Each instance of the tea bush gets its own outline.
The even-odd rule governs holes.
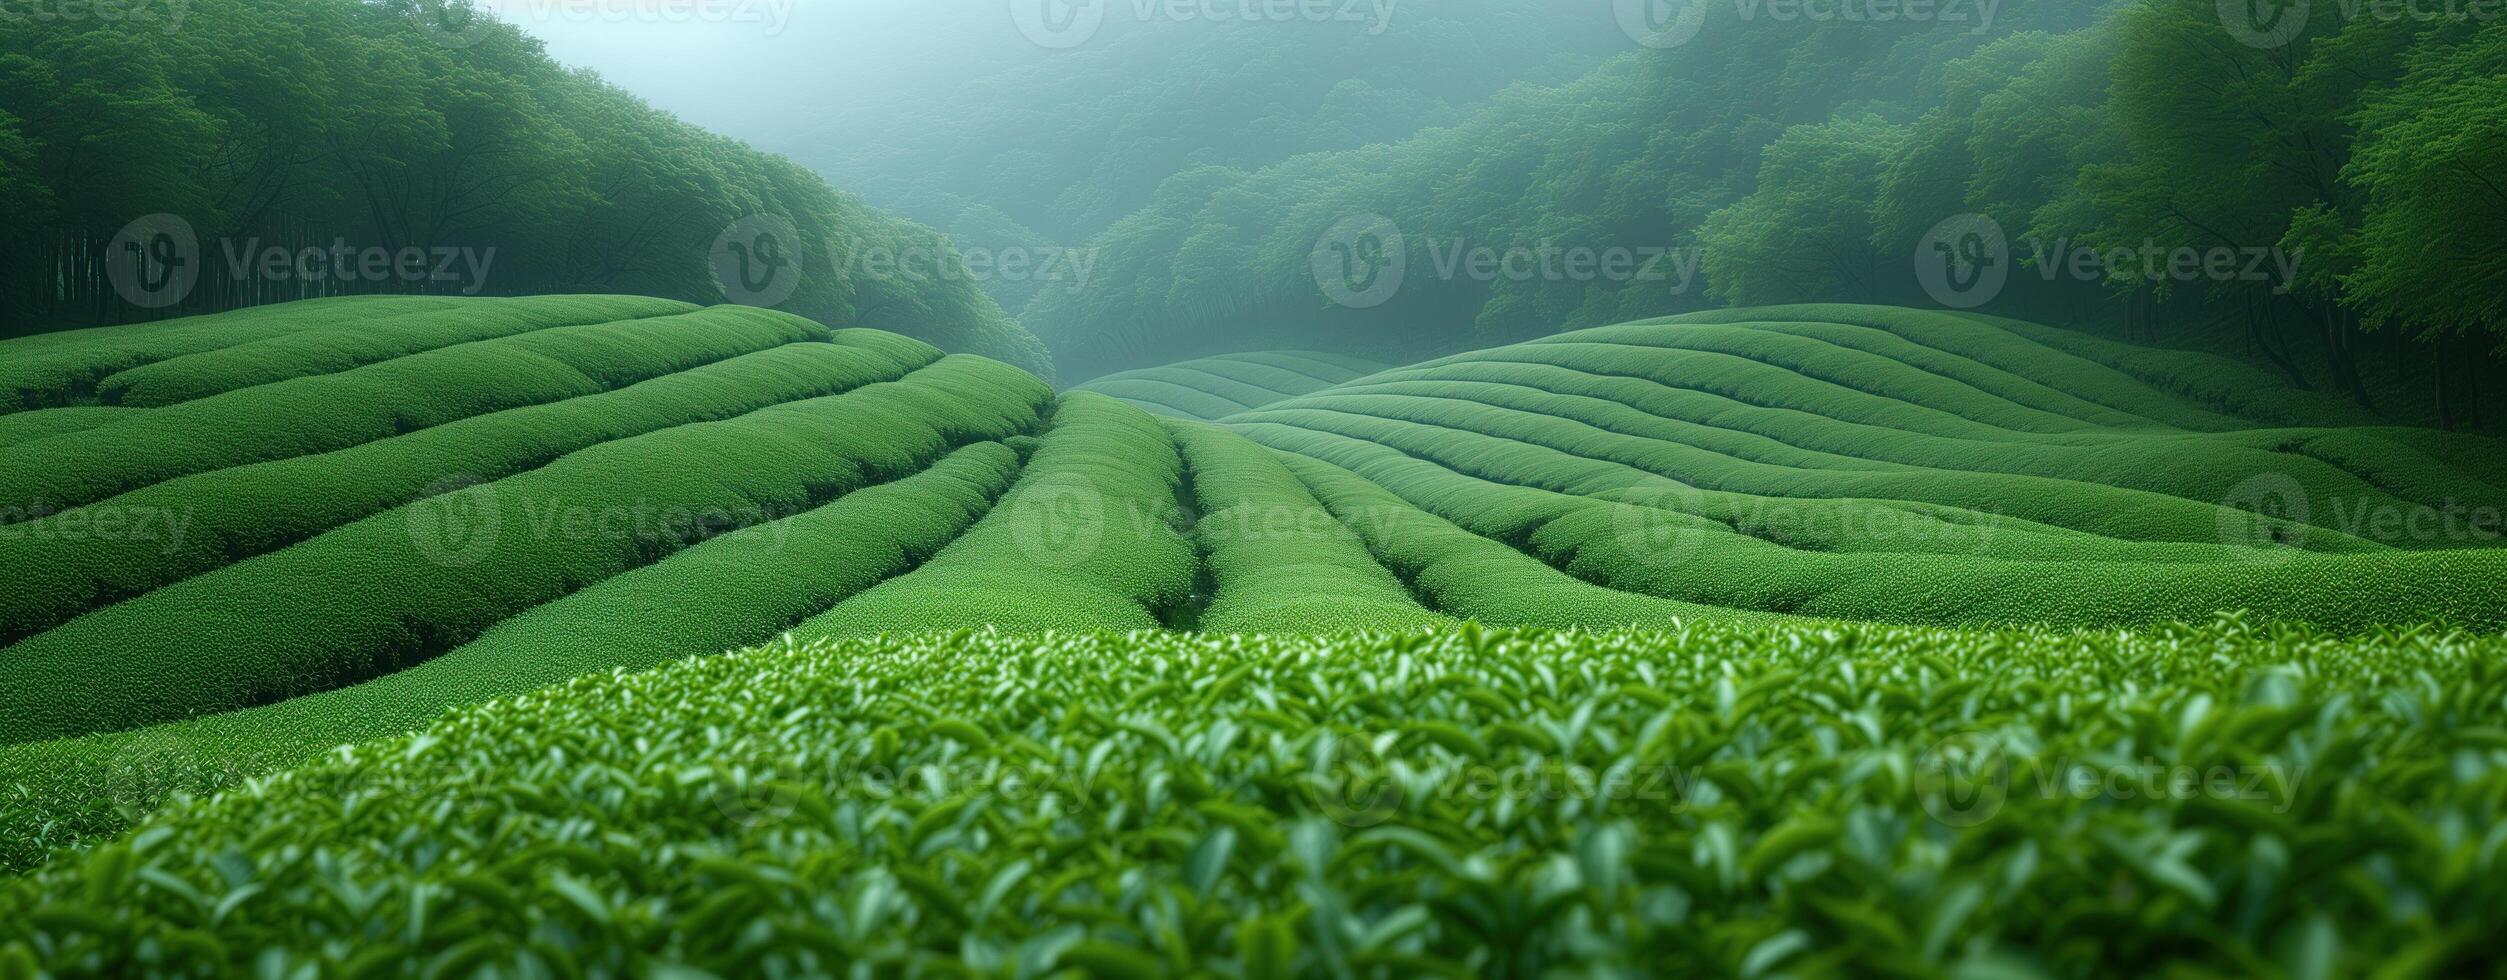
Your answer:
[[[278,552],[239,562],[95,612],[0,651],[0,742],[28,741],[123,729],[247,707],[354,683],[421,663],[469,641],[506,617],[662,558],[707,537],[809,510],[863,486],[914,473],[960,444],[1000,439],[1032,428],[1051,391],[1030,375],[987,359],[955,354],[904,379],[594,446],[535,470],[390,510]]]
[[[1294,639],[1150,634],[946,635],[766,649],[605,676],[454,713],[421,734],[344,749],[329,761],[161,812],[129,837],[0,886],[0,959],[14,973],[597,973],[1214,976],[2446,976],[2483,972],[2505,954],[2507,750],[2507,652],[2500,640],[2424,630],[2345,641],[2230,622],[2138,632],[1960,634],[1874,626],[1723,626],[1631,633],[1454,632]]]

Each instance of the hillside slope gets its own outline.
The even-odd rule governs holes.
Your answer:
[[[2059,342],[2059,332],[1984,318],[1876,307],[1831,306],[1722,311],[1571,333],[1404,367],[1225,418],[1226,425],[1266,445],[1345,470],[1436,516],[1612,589],[1718,607],[1947,625],[2018,624],[2115,625],[2201,617],[2225,607],[2346,628],[2432,617],[2495,626],[2507,581],[2498,521],[2507,500],[2507,451],[2486,436],[2332,425],[2355,419],[2338,400],[2281,396],[2205,357]],[[2234,413],[2270,409],[2270,422]]]
[[[0,867],[23,867],[170,799],[298,764],[341,744],[411,732],[452,707],[523,694],[562,680],[769,642],[967,629],[1314,633],[1440,629],[1462,621],[1550,628],[1781,626],[1803,617],[1929,624],[2118,627],[2204,619],[2229,608],[2349,633],[2387,624],[2507,625],[2507,551],[2461,522],[2507,501],[2507,453],[2478,436],[2341,426],[2340,404],[2276,398],[2249,377],[2119,347],[2054,346],[2027,324],[1861,306],[1730,311],[1585,331],[1322,384],[1318,373],[1255,384],[1280,358],[1255,354],[1169,373],[1202,386],[1247,378],[1231,405],[1314,387],[1215,423],[1149,412],[1098,390],[1056,394],[1028,373],[877,330],[832,330],[776,312],[613,296],[526,300],[342,299],[1,344],[0,594]]]
[[[1186,419],[1207,421],[1331,387],[1392,366],[1358,357],[1314,351],[1269,351],[1219,355],[1107,375],[1076,386],[1074,390],[1089,391],[1111,396],[1155,414]]]

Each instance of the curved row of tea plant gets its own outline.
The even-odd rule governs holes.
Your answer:
[[[2507,625],[2501,448],[2486,437],[2385,427],[2289,428],[2291,421],[2341,421],[2333,411],[2295,407],[2278,419],[2254,422],[1982,318],[1834,305],[1719,312],[1596,329],[1399,368],[1225,418],[1224,423],[1264,444],[1345,469],[1436,517],[1609,588],[1716,607],[1933,624],[2115,625],[2199,618],[2226,608],[2344,628],[2441,620],[2476,626]]]
[[[439,309],[373,316],[343,316],[321,327],[156,361],[111,374],[96,384],[96,396],[103,404],[136,407],[160,407],[243,388],[305,376],[336,373],[395,358],[552,327],[577,326],[696,312],[694,304],[646,297],[612,296],[560,296],[550,297],[457,299]]]
[[[1361,538],[1315,498],[1274,453],[1234,433],[1197,422],[1170,423],[1191,481],[1189,534],[1209,581],[1208,595],[1191,627],[1208,632],[1235,633],[1331,632],[1349,630],[1412,630],[1451,625],[1451,621],[1427,609],[1369,551]]]
[[[985,518],[917,570],[881,584],[794,628],[794,636],[812,638],[993,626],[1003,630],[1156,628],[1191,607],[1198,564],[1196,552],[1175,522],[1184,466],[1173,440],[1158,419],[1104,395],[1073,391],[1054,405],[1050,427],[1038,441],[1018,482]]]
[[[1106,375],[1075,388],[1112,396],[1156,414],[1187,419],[1212,420],[1291,397],[1312,393],[1384,369],[1386,365],[1347,355],[1305,351],[1269,351],[1219,355]]]
[[[645,669],[674,659],[754,645],[880,581],[908,570],[962,532],[992,506],[1018,473],[1018,455],[1000,443],[980,442],[959,450],[918,474],[851,492],[820,508],[709,539],[646,567],[629,571],[501,622],[470,643],[409,669],[353,685],[259,707],[143,729],[0,747],[0,871],[30,868],[50,852],[128,829],[128,813],[151,811],[175,793],[203,794],[305,762],[336,746],[418,730],[450,708],[524,693],[583,674],[615,669]]]
[[[0,528],[0,645],[12,642],[93,609],[305,540],[331,529],[470,482],[500,479],[583,448],[680,425],[725,419],[788,401],[819,397],[898,377],[940,358],[937,349],[904,337],[872,331],[838,331],[829,342],[785,345],[592,395],[484,414],[332,452],[214,470],[166,481],[60,514]],[[119,532],[108,534],[107,521],[119,521]]]
[[[1961,634],[1873,626],[1705,627],[1653,633],[1454,633],[1320,638],[959,634],[772,648],[607,676],[457,712],[420,734],[346,749],[330,761],[162,811],[131,836],[0,886],[0,963],[16,974],[471,972],[982,975],[1456,976],[1577,974],[2450,976],[2480,972],[2507,952],[2496,918],[2507,892],[2507,650],[2499,640],[2423,630],[2338,640],[2226,623],[2146,632]]]
[[[9,339],[0,347],[9,353],[0,366],[0,414],[96,401],[103,380],[118,373],[154,363],[277,337],[335,326],[345,318],[423,316],[457,309],[465,302],[459,298],[419,296],[361,296],[318,299],[144,323],[62,331]]]
[[[714,307],[687,314],[547,329],[438,349],[337,373],[296,378],[159,408],[68,435],[29,440],[0,451],[0,524],[74,507],[173,478],[232,466],[332,451],[485,413],[594,394],[780,345],[826,338],[826,328],[788,314],[743,307]]]
[[[953,355],[902,379],[594,446],[505,479],[432,497],[104,608],[0,651],[0,742],[29,741],[124,729],[273,702],[391,673],[457,648],[511,615],[664,557],[707,537],[810,510],[857,488],[916,472],[958,445],[1031,431],[1051,399],[1050,388],[1022,371],[978,357]]]

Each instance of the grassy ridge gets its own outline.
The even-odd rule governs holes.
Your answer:
[[[381,296],[328,298],[154,322],[49,333],[0,341],[0,394],[0,413],[71,404],[96,398],[98,385],[108,376],[143,365],[335,325],[346,317],[393,317],[439,313],[457,309],[464,301],[447,297]]]
[[[1190,474],[1195,515],[1190,532],[1210,579],[1211,593],[1192,626],[1200,630],[1227,633],[1363,630],[1411,630],[1451,625],[1451,621],[1428,610],[1370,554],[1362,540],[1321,504],[1272,452],[1233,433],[1198,423],[1179,422],[1170,424]]]
[[[1020,467],[1016,454],[999,443],[983,442],[959,450],[919,474],[854,491],[806,513],[725,534],[505,620],[472,642],[425,663],[359,684],[260,707],[134,731],[0,747],[0,869],[29,868],[49,852],[127,828],[126,808],[145,813],[176,793],[205,793],[310,760],[335,746],[415,731],[451,707],[515,695],[590,672],[651,667],[673,659],[757,644],[848,596],[911,567],[967,528],[1005,491]],[[687,615],[690,604],[701,602],[705,615]]]
[[[357,971],[408,961],[424,972],[638,973],[689,966],[724,975],[993,970],[1155,977],[1199,964],[1225,976],[1578,974],[1787,975],[2460,975],[2507,955],[2493,920],[2507,889],[2495,828],[2507,824],[2507,734],[2495,722],[2507,685],[2501,641],[2424,631],[2344,641],[2229,624],[2151,632],[1957,634],[1877,627],[1710,627],[1636,634],[1459,633],[1327,640],[1119,635],[1016,638],[978,633],[761,650],[636,674],[585,677],[540,694],[458,712],[419,735],[349,749],[330,762],[161,813],[133,836],[0,887],[0,964],[68,973]]]
[[[1157,419],[1105,396],[1077,391],[1062,397],[1019,482],[985,519],[914,572],[882,584],[795,628],[796,637],[814,638],[993,625],[1008,630],[1072,628],[1149,629],[1186,607],[1192,596],[1197,565],[1195,551],[1171,521],[1184,469],[1173,440]]]
[[[583,449],[537,470],[419,502],[89,614],[0,652],[0,741],[27,741],[122,729],[249,706],[337,687],[420,663],[469,641],[503,618],[662,557],[706,537],[810,509],[858,487],[916,471],[958,444],[1003,438],[1030,429],[1051,393],[1040,381],[1000,363],[958,354],[897,381],[775,406],[725,421],[685,426]]]
[[[335,374],[302,377],[169,406],[73,434],[23,442],[0,450],[0,507],[60,510],[177,477],[227,467],[335,450],[498,410],[580,397],[780,345],[826,337],[826,329],[788,314],[738,307],[718,307],[683,315],[547,329],[435,350]],[[0,515],[0,523],[24,518]]]
[[[2291,428],[2293,422],[2334,420],[2336,412],[2301,409],[2263,420],[2241,418],[2207,399],[2157,387],[2107,363],[1978,318],[1877,308],[1826,306],[1727,311],[1576,332],[1397,369],[1229,417],[1226,424],[1270,446],[1348,470],[1430,515],[1611,589],[1731,609],[1951,625],[2012,624],[2114,625],[2199,618],[2232,607],[2344,628],[2439,619],[2481,627],[2507,625],[2498,609],[2507,570],[2496,518],[2507,506],[2494,442],[2478,437],[2379,427]]]
[[[1075,389],[1113,396],[1155,414],[1186,419],[1213,420],[1298,395],[1309,394],[1384,369],[1385,365],[1350,356],[1306,351],[1269,351],[1210,356],[1158,367],[1119,372],[1080,385]]]
[[[233,390],[305,376],[335,373],[416,353],[554,327],[577,326],[695,312],[693,304],[643,297],[568,296],[470,299],[444,309],[374,317],[344,316],[322,327],[156,361],[109,375],[96,385],[96,395],[104,404],[134,407],[161,407]]]
[[[938,350],[898,335],[840,330],[830,342],[785,345],[592,395],[480,415],[332,452],[216,470],[166,481],[59,515],[0,529],[0,644],[13,642],[101,606],[311,538],[326,531],[467,482],[499,479],[592,445],[679,425],[719,420],[793,400],[825,396],[879,381],[895,379],[940,357]],[[86,532],[103,513],[119,514],[144,533],[108,535]]]
[[[1374,557],[1438,609],[1458,619],[1549,628],[1594,628],[1657,627],[1685,622],[1751,622],[1780,620],[1785,617],[1676,601],[1608,589],[1583,581],[1495,540],[1465,530],[1348,471],[1313,458],[1284,454],[1283,461],[1344,525],[1358,530]]]

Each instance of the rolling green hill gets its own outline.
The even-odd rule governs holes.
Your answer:
[[[2000,951],[2121,969],[2169,954],[2181,933],[2236,937],[2203,955],[2243,965],[2302,940],[2364,952],[2422,943],[2432,964],[2478,953],[2477,942],[2434,927],[2490,900],[2483,875],[2417,879],[2451,845],[2396,821],[2496,823],[2496,640],[2507,621],[2507,550],[2476,522],[2507,504],[2507,451],[2482,436],[2369,426],[2347,402],[2277,391],[2270,376],[2206,356],[2145,351],[1995,318],[1852,306],[1740,309],[1594,329],[1387,370],[1323,355],[1241,354],[1101,380],[1062,395],[1020,369],[872,329],[836,330],[774,311],[616,297],[339,299],[0,344],[0,866],[21,870],[144,823],[138,834],[1,887],[0,962],[71,972],[235,965],[244,948],[333,961],[351,955],[273,937],[312,916],[368,948],[629,970],[631,951],[735,970],[958,954],[1135,973],[1220,948],[1300,965],[1431,972],[1470,935],[1503,937],[1527,969],[1677,944],[1723,962],[1989,964]],[[2017,765],[2050,766],[2146,738],[2169,765],[2330,765],[2322,793],[2264,808],[2173,798],[2107,808],[2053,793],[1984,828],[1920,823],[1908,761],[1985,733]],[[1478,798],[1402,801],[1364,826],[1332,824],[1336,750],[1402,765],[1367,778],[1429,789],[1472,765],[1671,763],[1698,779],[1692,810]],[[2356,845],[2229,912],[2218,896],[2291,859],[2223,847],[2255,833]],[[2113,949],[2079,948],[2119,899],[2094,850],[2175,911]],[[1085,784],[1047,792],[1110,815],[1091,824],[998,781],[1021,759]],[[900,792],[812,782],[822,764],[920,773]],[[1559,875],[1627,874],[1563,921]],[[1886,879],[1966,918],[1903,922]],[[2403,905],[2324,883],[2346,874],[2416,897]],[[2364,815],[2337,798],[2381,786],[2397,816]],[[2437,778],[2398,739],[2469,760]],[[829,925],[807,910],[824,898],[873,916]],[[2308,919],[2352,900],[2379,911]]]
[[[1346,355],[1307,351],[1273,351],[1220,355],[1106,375],[1074,388],[1112,396],[1157,415],[1207,421],[1257,408],[1294,396],[1309,394],[1386,368],[1390,365]]]
[[[2270,422],[2232,414],[2259,401],[2257,383],[2216,359],[2181,354],[2172,366],[2119,346],[2059,345],[2052,332],[1972,316],[1831,305],[1717,312],[1584,331],[1426,362],[1225,418],[1226,425],[1264,444],[1355,475],[1409,505],[1614,590],[1725,608],[1943,625],[2040,624],[2099,626],[2196,619],[2229,607],[2340,628],[2433,618],[2495,629],[2507,597],[2507,551],[2498,550],[2505,450],[2486,436],[2350,426],[2341,402],[2282,398]]]

